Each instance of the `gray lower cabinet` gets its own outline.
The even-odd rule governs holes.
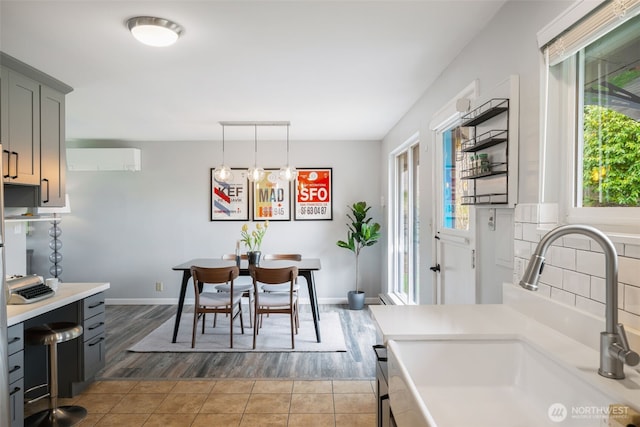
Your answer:
[[[394,427],[396,426],[390,406],[388,381],[387,352],[386,348],[382,345],[375,345],[373,346],[376,356],[376,387],[377,409],[377,427]]]
[[[23,323],[19,323],[8,328],[8,360],[9,382],[9,403],[11,424],[10,427],[19,427],[23,426],[24,414],[24,349]]]
[[[105,332],[105,308],[104,293],[99,293],[83,300],[83,346],[82,377],[83,381],[91,381],[95,376],[105,365],[105,341],[106,337]]]
[[[105,365],[105,321],[104,294],[102,292],[58,308],[25,321],[24,329],[52,322],[73,322],[83,326],[83,335],[75,339],[64,342],[58,344],[58,395],[62,398],[70,398],[82,393],[94,380],[96,375]],[[48,362],[46,346],[28,344],[25,348],[25,388],[30,389],[48,382]],[[38,397],[39,393],[27,396],[32,399]]]

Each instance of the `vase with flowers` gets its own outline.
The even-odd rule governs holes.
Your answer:
[[[262,241],[269,225],[268,221],[264,221],[263,223],[256,223],[255,230],[250,230],[248,224],[243,224],[241,231],[241,237],[240,241],[244,243],[245,247],[248,249],[247,253],[249,264],[252,265],[258,266],[260,262]]]

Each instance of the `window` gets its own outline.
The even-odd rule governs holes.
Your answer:
[[[578,55],[578,101],[578,169],[576,175],[575,207],[640,207],[640,16],[629,21],[580,51]]]
[[[442,164],[443,170],[443,182],[442,225],[444,229],[465,230],[469,230],[469,205],[463,205],[463,200],[464,196],[468,195],[468,190],[469,180],[462,180],[462,128],[458,126],[443,132],[443,160]]]
[[[419,189],[419,144],[414,138],[392,155],[392,161],[394,173],[393,204],[393,248],[391,292],[404,303],[418,303],[419,263],[419,205],[418,201]]]
[[[573,39],[571,31],[555,40],[545,51],[550,67],[548,71],[546,138],[542,169],[543,203],[556,198],[565,202],[560,207],[567,223],[583,222],[605,225],[627,231],[630,225],[640,225],[640,128],[640,15],[625,20],[612,19],[607,26],[596,26],[588,31],[582,28],[578,32],[583,40],[581,45]],[[562,37],[569,39],[575,52],[568,54],[556,46],[564,44]],[[567,183],[562,189],[556,190],[558,181]]]

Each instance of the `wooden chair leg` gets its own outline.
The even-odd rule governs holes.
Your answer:
[[[253,318],[252,311],[252,302],[253,304],[252,297],[253,293],[252,292],[248,292],[248,297],[249,305],[248,303],[249,309],[249,326],[252,327],[252,321],[253,323],[252,316]]]
[[[295,317],[294,309],[292,306],[292,310],[290,313],[291,334],[291,341],[292,349],[296,348],[295,347],[294,340]]]
[[[233,308],[231,312],[230,325],[230,348],[233,348],[233,329],[234,323]]]
[[[241,333],[244,334],[244,330],[243,315],[241,301],[241,299],[238,303],[239,313],[241,329]]]
[[[195,347],[196,335],[198,319],[198,314],[197,309],[194,313],[193,327],[192,330],[192,346],[190,347],[194,348]]]
[[[253,349],[256,349],[256,343],[258,324],[258,314],[257,316],[258,310],[256,306],[254,310],[253,330]]]

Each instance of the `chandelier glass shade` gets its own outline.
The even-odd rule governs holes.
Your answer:
[[[257,125],[254,125],[254,166],[248,169],[248,177],[249,181],[254,182],[262,180],[264,176],[264,169],[257,166]]]
[[[289,125],[287,125],[287,137],[286,141],[287,149],[287,165],[280,168],[279,175],[280,179],[284,180],[291,181],[295,180],[297,176],[297,171],[295,167],[290,166],[289,157],[289,151],[290,153],[289,144]]]
[[[225,163],[225,132],[224,134],[225,127],[223,123],[222,128],[222,164],[214,169],[214,177],[216,181],[221,182],[225,182],[229,181],[233,179],[233,175],[231,170]]]

